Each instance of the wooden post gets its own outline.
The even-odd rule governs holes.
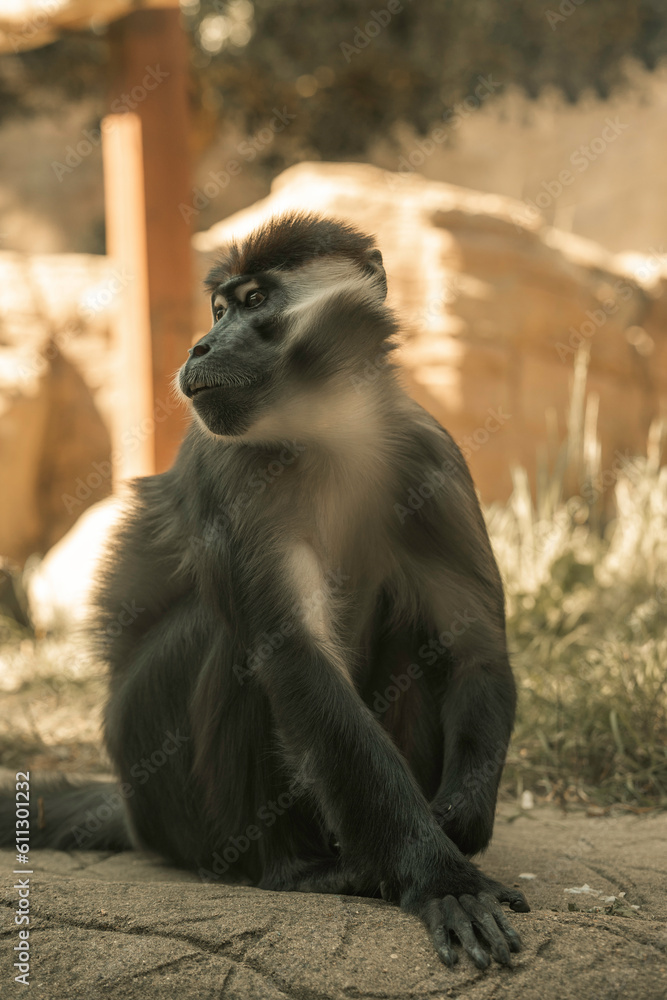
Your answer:
[[[135,277],[127,297],[126,310],[137,309],[135,316],[122,316],[126,326],[121,336],[123,370],[119,374],[127,388],[126,411],[142,420],[146,447],[121,439],[121,456],[116,465],[120,476],[163,471],[170,466],[186,427],[186,409],[173,398],[172,377],[186,358],[192,339],[192,274],[190,230],[178,207],[191,201],[189,162],[188,97],[188,49],[176,0],[169,9],[147,9],[133,13],[110,26],[112,46],[112,73],[109,123],[119,119],[119,127],[105,128],[105,175],[108,252]],[[148,372],[141,360],[134,376],[130,369],[133,357],[150,357]],[[127,424],[126,413],[119,413],[119,425]],[[143,206],[137,192],[142,189]],[[140,127],[128,123],[134,118]]]
[[[141,122],[137,115],[129,113],[106,116],[102,124],[106,219],[107,254],[114,259],[119,289],[119,305],[117,316],[114,386],[114,425],[112,429],[112,450],[114,483],[135,476],[150,474],[155,471],[153,382],[151,352],[151,332],[146,240]]]

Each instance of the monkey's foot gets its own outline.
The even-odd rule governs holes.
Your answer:
[[[447,966],[453,966],[458,960],[458,953],[454,946],[454,940],[458,940],[478,968],[485,969],[489,966],[492,957],[502,965],[511,965],[511,953],[521,951],[520,937],[509,921],[500,903],[507,902],[512,910],[519,912],[530,912],[530,907],[521,891],[508,888],[498,883],[490,883],[490,887],[476,894],[448,895],[441,899],[430,899],[423,908],[420,914],[429,931],[439,957]]]
[[[297,864],[290,870],[283,870],[278,874],[264,878],[260,884],[261,888],[277,891],[289,891],[349,895],[376,895],[378,890],[365,885],[356,873],[339,862],[321,862],[308,864]]]

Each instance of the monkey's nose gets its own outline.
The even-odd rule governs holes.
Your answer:
[[[198,344],[191,348],[190,348],[188,352],[190,356],[199,357],[204,355],[210,351],[210,345],[204,344]]]

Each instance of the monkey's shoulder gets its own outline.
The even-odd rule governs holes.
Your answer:
[[[417,403],[410,399],[405,402],[399,415],[401,429],[397,437],[398,445],[397,465],[408,478],[414,478],[420,471],[439,470],[451,481],[458,481],[468,489],[474,490],[472,478],[462,451],[450,433],[440,424],[436,418]]]

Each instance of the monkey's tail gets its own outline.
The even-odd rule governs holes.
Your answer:
[[[87,850],[98,849],[116,851],[126,850],[133,847],[122,796],[115,782],[95,781],[76,783],[66,776],[59,775],[30,780],[29,802],[25,802],[25,795],[4,783],[0,793],[0,847],[11,847],[24,842],[24,834],[29,831],[29,848],[52,848],[60,850],[82,849]],[[25,818],[29,818],[29,828],[25,823]]]

